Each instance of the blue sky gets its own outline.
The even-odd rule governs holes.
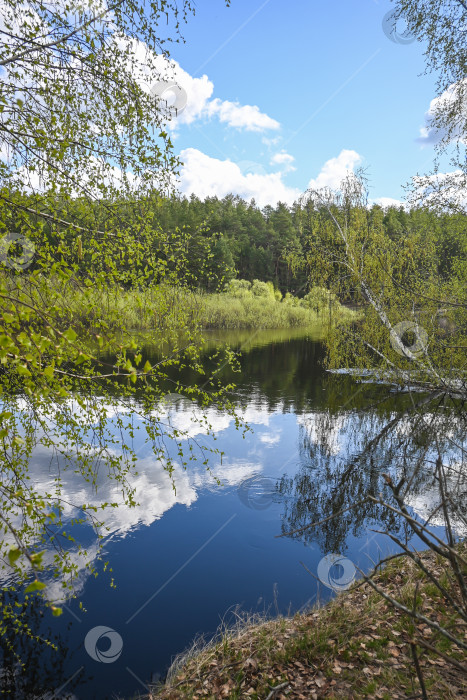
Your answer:
[[[433,159],[433,146],[420,142],[420,130],[425,124],[425,116],[436,93],[435,75],[424,75],[423,45],[416,41],[404,44],[393,42],[383,33],[382,18],[394,7],[390,2],[374,0],[336,0],[326,3],[310,0],[233,0],[229,9],[219,0],[197,0],[195,17],[190,18],[184,30],[186,44],[172,47],[176,79],[184,92],[186,105],[170,123],[176,150],[185,162],[179,187],[184,194],[224,196],[230,190],[262,205],[280,200],[290,202],[311,185],[334,185],[345,170],[364,165],[370,178],[372,198],[404,199],[403,185],[414,175],[429,172]],[[406,28],[398,24],[398,32]]]

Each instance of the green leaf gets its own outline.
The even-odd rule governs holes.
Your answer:
[[[63,334],[63,335],[69,342],[73,342],[76,340],[77,336],[76,332],[70,327]]]
[[[44,551],[31,555],[31,560],[35,567],[36,565],[38,569],[42,567],[42,560],[45,553],[45,549]]]
[[[25,590],[25,593],[33,592],[43,590],[46,586],[46,584],[36,579],[36,580],[29,584]]]
[[[15,566],[15,563],[17,560],[21,555],[21,551],[16,545],[9,550],[8,555],[8,559],[10,566]]]
[[[54,370],[53,366],[49,365],[43,370],[43,374],[46,378],[47,379],[52,379],[54,375]]]
[[[26,376],[31,376],[31,373],[27,367],[23,365],[19,364],[17,365],[16,366],[16,371],[17,371],[19,375]]]

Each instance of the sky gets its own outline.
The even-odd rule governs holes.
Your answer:
[[[424,46],[407,34],[404,23],[397,24],[397,38],[382,29],[385,16],[393,10],[393,4],[384,0],[335,0],[325,3],[312,0],[235,0],[228,9],[221,0],[197,0],[195,17],[190,17],[183,31],[186,44],[172,45],[173,76],[179,87],[166,89],[163,97],[178,107],[169,123],[175,150],[184,164],[180,173],[179,190],[186,195],[222,197],[231,192],[255,201],[260,207],[280,201],[292,204],[308,187],[337,186],[347,171],[363,166],[369,178],[370,197],[381,204],[404,201],[404,187],[415,174],[429,173],[434,155],[432,140],[426,136],[427,113],[436,94],[436,75],[425,74]]]

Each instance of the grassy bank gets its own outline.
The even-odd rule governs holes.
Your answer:
[[[199,306],[202,310],[201,317],[204,328],[219,329],[291,328],[315,325],[319,322],[333,320],[343,320],[355,318],[356,314],[340,304],[336,297],[325,289],[316,287],[301,299],[288,294],[284,297],[270,282],[266,283],[256,280],[251,283],[245,280],[232,280],[227,287],[225,292],[199,296]]]
[[[319,323],[355,318],[355,313],[339,304],[335,298],[330,303],[324,296],[311,304],[308,299],[300,300],[291,296],[281,299],[271,294],[257,295],[250,291],[240,294],[228,290],[220,293],[207,293],[166,286],[140,290],[106,290],[104,294],[95,295],[90,306],[88,301],[75,296],[69,312],[75,319],[79,318],[84,325],[92,320],[89,316],[89,309],[109,322],[120,323],[127,329],[140,330],[191,327],[228,330],[283,329],[315,326]]]
[[[319,314],[307,308],[289,305],[277,301],[273,298],[248,296],[240,298],[225,294],[200,295],[199,300],[201,311],[201,322],[206,329],[249,329],[262,328],[266,329],[279,328],[291,328],[316,324],[319,319]]]
[[[417,634],[443,654],[465,665],[466,653],[424,624],[415,626],[409,618],[392,607],[366,583],[357,584],[324,607],[293,617],[239,624],[237,629],[225,632],[202,649],[196,647],[175,661],[169,673],[166,686],[152,692],[151,700],[242,698],[278,700],[288,698],[313,699],[362,698],[367,697],[393,700],[422,697],[409,643]],[[420,612],[462,636],[463,622],[448,613],[434,586],[422,580],[421,572],[410,559],[399,558],[390,562],[374,580],[385,590],[411,608],[416,595]],[[467,696],[467,675],[440,656],[419,647],[420,665],[429,698],[456,699]],[[441,578],[451,593],[456,595],[456,586],[450,579],[441,559],[431,552],[421,554],[424,565]]]
[[[283,329],[315,326],[322,321],[352,319],[356,314],[340,305],[337,299],[321,288],[316,288],[301,300],[288,294],[285,298],[269,283],[264,283],[256,280],[252,283],[242,280],[233,280],[225,292],[211,294],[166,284],[132,289],[126,289],[117,285],[96,284],[88,286],[76,280],[36,279],[33,286],[29,285],[27,278],[22,279],[16,278],[7,281],[12,295],[22,295],[29,302],[34,297],[38,306],[52,313],[58,326],[65,328],[71,325],[76,329],[92,330],[104,322],[110,330],[163,331],[192,328],[219,329]]]

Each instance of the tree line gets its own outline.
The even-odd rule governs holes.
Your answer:
[[[324,286],[336,293],[342,302],[362,302],[361,290],[348,275],[343,274],[339,261],[345,252],[345,243],[337,233],[325,207],[309,198],[289,206],[285,203],[259,208],[256,203],[231,194],[223,198],[211,197],[202,200],[195,196],[163,196],[156,192],[138,200],[121,198],[110,210],[107,201],[64,200],[56,209],[55,220],[45,219],[36,214],[41,197],[17,196],[22,208],[3,208],[0,212],[0,224],[7,230],[22,230],[35,245],[37,259],[47,250],[52,259],[66,259],[80,277],[92,277],[96,272],[105,273],[127,287],[139,283],[156,283],[170,275],[172,283],[212,292],[222,290],[232,278],[272,282],[281,293],[302,297],[314,286]],[[410,209],[393,207],[385,208],[375,204],[367,208],[359,225],[364,229],[367,253],[387,261],[389,254],[398,261],[399,274],[403,276],[416,269],[440,284],[455,280],[462,284],[466,279],[465,261],[467,257],[467,219],[464,214],[421,206]],[[112,275],[108,255],[102,256],[102,237],[96,236],[96,229],[104,235],[112,260]],[[130,252],[136,246],[145,251],[136,264]],[[350,219],[359,209],[350,203],[347,207]],[[135,263],[142,274],[135,278]]]

